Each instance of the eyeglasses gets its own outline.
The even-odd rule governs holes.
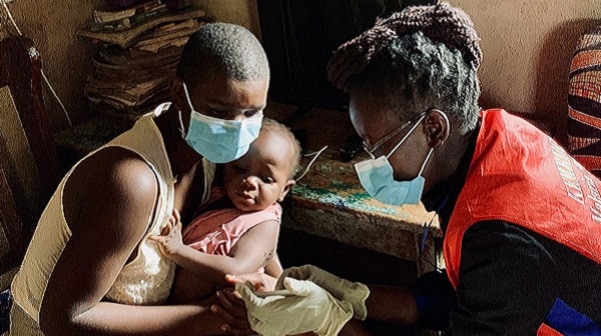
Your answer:
[[[424,116],[427,112],[424,112],[417,115],[390,133],[379,140],[373,145],[369,145],[364,141],[362,142],[363,148],[367,154],[369,154],[370,158],[374,160],[377,156],[374,152],[378,149],[384,144],[414,122]]]

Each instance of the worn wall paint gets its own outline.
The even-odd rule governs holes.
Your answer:
[[[594,26],[601,24],[601,3],[597,0],[574,0],[570,1],[538,0],[483,1],[471,0],[449,0],[452,4],[462,8],[471,16],[482,40],[481,44],[484,56],[480,72],[482,88],[482,106],[487,107],[502,107],[516,111],[533,113],[558,129],[558,137],[562,138],[567,112],[568,73],[572,54],[581,33]]]
[[[77,28],[83,26],[86,20],[91,17],[93,9],[101,4],[100,0],[88,1],[64,0],[59,2],[43,0],[17,0],[8,4],[22,33],[33,40],[41,54],[44,70],[64,104],[74,124],[89,116],[85,106],[85,101],[83,95],[83,87],[87,73],[91,70],[91,56],[93,47],[89,40],[76,36],[75,32]],[[51,121],[56,131],[60,130],[68,126],[67,119],[59,105],[44,85],[45,89],[45,102],[50,115]]]
[[[86,21],[92,17],[93,9],[104,9],[104,1],[99,0],[85,1],[63,0],[59,3],[47,0],[16,0],[8,5],[13,14],[15,19],[23,34],[32,39],[40,51],[42,57],[44,70],[65,105],[73,123],[77,123],[89,117],[83,90],[87,75],[92,69],[91,57],[94,53],[95,47],[90,40],[76,35],[76,30],[84,26]],[[225,0],[192,0],[193,4],[203,8],[210,14],[220,21],[235,23],[245,26],[258,35],[258,17],[255,1]],[[55,131],[61,130],[69,126],[60,106],[45,87],[45,100]]]
[[[601,23],[601,8],[599,0],[579,0],[559,2],[552,0],[517,0],[501,1],[449,0],[453,5],[463,8],[472,18],[480,35],[484,58],[480,73],[482,88],[482,96],[481,103],[483,107],[503,107],[512,111],[532,113],[543,120],[550,128],[564,129],[567,107],[567,77],[572,54],[580,34],[593,26]],[[218,0],[196,0],[197,4],[203,7],[221,21],[242,24],[260,36],[259,20],[255,1]],[[560,130],[557,137],[563,137]]]
[[[256,0],[249,0],[245,1],[235,0],[192,0],[192,3],[206,10],[210,15],[214,17],[219,21],[238,24],[246,27],[259,37],[260,37],[259,21]]]

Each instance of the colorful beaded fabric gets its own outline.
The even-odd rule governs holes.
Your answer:
[[[601,177],[601,26],[592,29],[581,35],[572,60],[569,77],[568,112],[567,130],[568,138],[568,148],[572,156],[597,176]]]

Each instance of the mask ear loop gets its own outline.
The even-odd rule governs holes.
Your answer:
[[[324,150],[328,148],[328,146],[325,146],[317,152],[309,154],[304,155],[307,156],[314,156],[307,166],[303,172],[299,177],[294,180],[298,181],[301,180],[309,171],[314,162],[316,161],[318,157],[322,154]]]
[[[186,133],[184,129],[184,125],[182,115],[182,113],[180,109],[178,113],[180,126],[179,130],[182,137],[183,138],[185,139],[186,135]],[[186,84],[183,81],[182,84],[185,94],[186,99],[192,111],[194,111],[194,108],[189,97],[189,96]]]
[[[183,82],[182,81],[182,86],[183,86],[187,102],[188,102],[189,106],[192,111],[196,111],[195,110],[193,106],[190,98],[189,95],[186,84]]]
[[[430,149],[423,164],[422,165],[418,174],[418,176],[422,176],[423,173],[427,164],[433,153],[434,149],[435,148],[430,148]]]
[[[452,130],[452,125],[450,121],[448,116],[447,115],[444,111],[440,111],[439,109],[439,113],[441,113],[447,123],[449,128],[449,132],[453,131]]]
[[[186,136],[186,133],[184,129],[184,126],[182,116],[181,110],[179,110],[178,113],[180,126],[179,129],[181,135],[184,140]]]
[[[413,132],[423,120],[426,116],[426,114],[424,114],[416,123],[416,124],[412,126],[408,132],[397,144],[386,156],[386,159],[390,159],[388,158],[400,147]]]

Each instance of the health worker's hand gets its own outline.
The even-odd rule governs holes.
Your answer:
[[[367,308],[365,302],[370,293],[369,289],[366,285],[359,282],[351,282],[341,278],[313,265],[303,265],[303,266],[288,268],[280,275],[276,288],[282,288],[282,281],[287,277],[302,280],[307,280],[313,282],[327,291],[336,299],[351,304],[354,312],[354,318],[361,320],[365,320],[367,316]]]
[[[286,295],[274,295],[263,297],[258,296],[254,289],[255,285],[249,282],[236,284],[236,289],[244,300],[248,313],[248,320],[252,329],[264,336],[273,336],[292,335],[309,332],[314,332],[318,335],[335,336],[353,316],[353,311],[350,303],[342,302],[336,299],[326,291],[312,282],[289,278],[282,280],[283,288],[290,293]]]

